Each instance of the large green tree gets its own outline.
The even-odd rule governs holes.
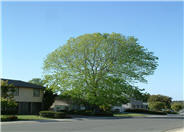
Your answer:
[[[110,33],[112,34],[104,33],[105,34],[97,33],[92,34],[85,34],[81,36],[74,38],[70,38],[65,45],[58,48],[54,51],[48,55],[44,62],[44,72],[47,83],[54,91],[59,91],[63,93],[72,93],[72,96],[84,99],[90,103],[99,106],[103,108],[107,107],[111,105],[116,105],[124,102],[128,95],[124,93],[127,87],[133,87],[134,82],[146,82],[146,76],[151,75],[157,67],[157,62],[158,58],[145,48],[139,44],[138,39],[131,37],[126,37],[120,34],[116,33]]]

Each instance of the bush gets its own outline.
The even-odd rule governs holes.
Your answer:
[[[157,111],[153,111],[142,109],[126,109],[125,112],[139,113],[153,114],[164,115],[168,114],[165,112]]]
[[[55,116],[55,112],[53,111],[41,111],[39,112],[40,116],[52,118],[56,117]]]
[[[90,116],[93,114],[92,111],[80,110],[72,110],[67,112],[69,114],[79,115]]]
[[[53,118],[65,118],[66,117],[66,113],[62,112],[46,111],[40,111],[39,115],[40,113],[40,116],[44,117]]]
[[[96,112],[94,114],[94,112],[87,110],[89,111],[85,110],[81,110],[75,111],[73,110],[66,113],[71,114],[79,115],[88,116],[113,116],[113,113],[111,112],[104,112],[106,111]]]
[[[17,116],[13,115],[1,115],[1,121],[16,121],[18,119]]]
[[[5,98],[1,98],[1,114],[8,115],[17,114],[18,110],[17,108],[17,104],[14,100]]]
[[[55,118],[65,118],[66,117],[66,113],[62,112],[55,112]]]

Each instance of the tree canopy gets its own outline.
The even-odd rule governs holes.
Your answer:
[[[71,94],[73,97],[85,99],[87,101],[91,104],[94,104],[103,108],[111,105],[120,104],[124,102],[128,96],[125,92],[129,89],[134,89],[133,84],[137,82],[146,82],[146,76],[153,74],[158,65],[158,58],[151,52],[147,49],[140,45],[138,41],[135,37],[126,37],[120,34],[116,33],[103,33],[105,34],[97,33],[91,34],[85,34],[81,36],[74,38],[70,38],[67,43],[62,46],[58,48],[47,56],[44,62],[43,70],[44,70],[45,79],[47,80],[47,84],[55,91],[59,91],[63,93]]]
[[[44,86],[44,81],[40,78],[33,78],[29,81],[27,82],[32,83],[37,85]]]
[[[184,104],[183,104],[179,102],[174,102],[174,104],[173,102],[171,106],[172,110],[175,110],[173,111],[178,112],[182,109],[184,108]]]
[[[167,96],[161,95],[157,94],[159,95],[151,95],[148,100],[149,104],[151,102],[155,103],[153,102],[160,102],[165,103],[165,109],[170,109],[171,107],[172,98]]]

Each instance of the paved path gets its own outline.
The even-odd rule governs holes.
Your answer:
[[[182,128],[178,128],[166,131],[167,132],[184,132],[184,127]]]
[[[156,118],[120,118],[122,119],[114,118],[77,118],[75,119],[64,119],[60,120],[32,121],[20,121],[16,122],[2,123],[2,132],[163,132],[168,130],[182,127],[184,124],[184,120],[182,119],[176,119]]]

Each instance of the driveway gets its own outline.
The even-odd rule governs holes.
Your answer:
[[[158,118],[78,118],[74,119],[55,120],[37,121],[22,121],[6,123],[2,123],[2,132],[163,132],[172,129],[183,127],[184,123],[184,119],[178,119]]]

